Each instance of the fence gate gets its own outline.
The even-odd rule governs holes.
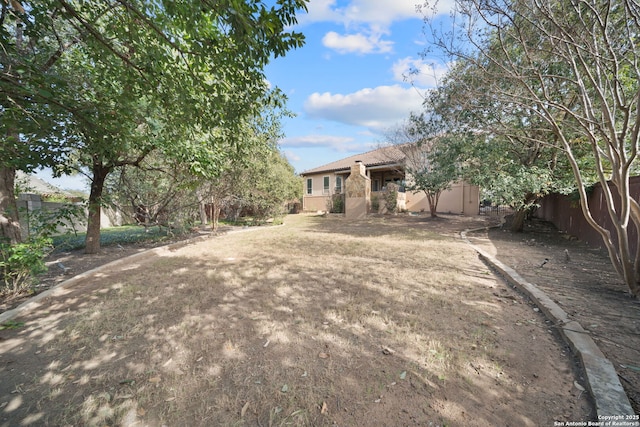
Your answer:
[[[503,217],[511,214],[515,211],[509,206],[504,204],[497,203],[497,204],[487,200],[485,200],[480,203],[479,214],[484,216],[493,217]]]

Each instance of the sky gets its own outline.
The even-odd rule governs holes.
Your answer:
[[[306,38],[305,45],[273,60],[264,71],[270,85],[279,87],[288,97],[287,107],[296,116],[283,122],[284,137],[279,143],[280,148],[298,173],[353,155],[374,149],[385,143],[385,133],[408,118],[411,112],[420,112],[425,94],[447,72],[447,65],[442,56],[433,53],[423,54],[429,49],[422,15],[417,12],[416,6],[425,0],[311,0],[308,5],[308,13],[298,13],[298,23],[293,29],[304,34]],[[48,170],[36,172],[37,176],[61,188],[87,190],[86,179],[78,177],[53,178]],[[447,16],[451,0],[439,1],[437,12]]]
[[[419,0],[310,0],[307,13],[298,15],[298,24],[294,29],[306,35],[305,46],[273,61],[265,71],[270,84],[280,87],[288,98],[287,108],[297,116],[284,121],[285,138],[280,141],[280,148],[298,173],[353,155],[374,149],[385,143],[385,134],[408,118],[411,112],[421,112],[425,94],[448,70],[442,56],[424,53],[429,48],[422,17],[416,10],[416,5],[425,3]],[[441,2],[438,12],[448,13],[446,2]]]

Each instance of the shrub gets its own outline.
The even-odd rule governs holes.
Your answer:
[[[378,197],[379,196],[372,196],[371,199],[371,206],[372,212],[377,213],[379,212],[380,206],[380,201]]]
[[[0,242],[0,295],[20,294],[27,291],[35,282],[37,275],[44,273],[47,269],[44,259],[53,249],[52,236],[58,233],[60,229],[70,229],[77,235],[75,224],[83,218],[84,212],[81,206],[68,204],[53,210],[40,209],[30,214],[31,231],[35,233],[24,243],[10,244],[6,242]]]
[[[345,194],[332,194],[327,200],[326,205],[327,211],[331,213],[345,213]]]
[[[387,212],[392,213],[396,212],[397,206],[397,201],[398,193],[396,189],[394,188],[388,188],[386,192],[385,190],[384,197],[385,205]]]
[[[55,235],[60,234],[60,230],[65,230],[66,233],[72,232],[77,237],[77,232],[76,225],[83,221],[86,216],[82,205],[65,204],[53,210],[40,209],[31,213],[30,221],[32,230],[38,238],[50,238]]]
[[[34,277],[46,271],[46,267],[44,259],[51,247],[51,241],[48,239],[41,238],[32,240],[26,243],[21,243],[12,245],[8,243],[0,243],[0,294],[17,294],[26,291],[34,282]]]
[[[333,207],[332,212],[335,213],[344,213],[345,211],[345,198],[343,194],[333,194],[332,197],[333,203]]]

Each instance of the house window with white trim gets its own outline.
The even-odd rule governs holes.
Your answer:
[[[325,194],[329,194],[330,190],[330,177],[328,176],[324,176],[323,179],[323,193]]]
[[[335,193],[337,194],[341,194],[342,192],[342,177],[340,176],[336,176],[336,180]]]
[[[308,178],[306,182],[306,194],[308,195],[312,195],[313,193],[313,180],[312,178]]]

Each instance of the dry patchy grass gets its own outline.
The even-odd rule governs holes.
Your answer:
[[[591,417],[591,405],[573,386],[575,373],[571,357],[525,300],[500,282],[454,234],[452,229],[466,226],[462,218],[450,217],[435,221],[375,217],[359,222],[300,215],[288,218],[286,226],[226,235],[164,254],[145,263],[105,272],[20,319],[27,324],[22,330],[5,331],[0,342],[0,425],[257,426],[388,425],[536,425]]]

